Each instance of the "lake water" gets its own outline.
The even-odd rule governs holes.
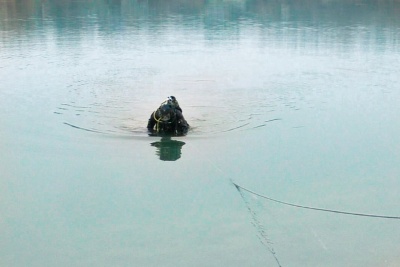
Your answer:
[[[400,266],[400,86],[400,1],[312,1],[242,0],[220,1],[147,0],[59,1],[0,1],[0,265],[13,267],[38,266],[368,266]],[[148,137],[145,126],[151,113],[169,95],[176,96],[191,127],[187,137],[171,138]],[[362,214],[368,217],[344,214],[337,211]],[[372,217],[368,215],[390,216],[395,218]],[[243,187],[238,191],[233,182]]]

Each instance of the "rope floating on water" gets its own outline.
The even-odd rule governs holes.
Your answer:
[[[400,216],[390,216],[382,215],[368,214],[351,212],[341,211],[337,210],[320,208],[314,207],[295,204],[282,201],[265,196],[255,192],[251,190],[241,186],[233,182],[232,182],[240,193],[241,189],[242,190],[246,191],[252,194],[268,200],[274,202],[285,205],[300,208],[319,211],[335,213],[349,215],[356,216],[371,217],[375,218],[392,219],[400,219]]]
[[[252,210],[249,203],[245,198],[242,191],[238,189],[238,187],[237,186],[238,191],[246,206],[250,214],[253,221],[253,223],[252,224],[257,231],[258,232],[257,236],[262,245],[267,249],[273,257],[279,267],[282,267],[277,256],[272,243],[269,239],[263,226],[260,222],[257,215],[255,211]]]

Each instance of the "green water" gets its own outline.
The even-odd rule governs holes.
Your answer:
[[[233,182],[269,198],[297,205],[372,215],[400,216],[400,104],[400,3],[396,1],[154,1],[32,1],[0,0],[0,266],[361,266],[399,266],[400,220],[338,214],[284,205],[235,188]],[[169,139],[148,136],[145,128],[150,115],[169,94],[176,96],[191,127],[187,136]]]

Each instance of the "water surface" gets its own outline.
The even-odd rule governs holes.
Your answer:
[[[299,205],[365,214],[399,216],[400,160],[399,85],[400,53],[400,4],[395,1],[129,1],[21,1],[1,0],[0,5],[0,223],[0,266],[355,266],[398,266],[400,243],[399,220],[344,215],[287,206],[235,188],[232,181],[269,198]],[[145,127],[150,114],[169,95],[176,96],[192,129],[186,137],[166,139],[147,136]]]

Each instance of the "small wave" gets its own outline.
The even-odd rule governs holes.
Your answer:
[[[97,129],[91,129],[79,126],[66,122],[63,123],[63,124],[78,130],[99,134],[113,138],[139,138],[148,137],[148,133],[146,128],[145,127],[137,128],[123,127],[119,127],[115,128],[118,130],[108,129],[101,130]]]
[[[243,124],[239,126],[232,128],[231,128],[227,130],[221,131],[223,132],[227,132],[239,129],[244,127],[250,124],[251,123],[246,123],[244,124]]]
[[[85,131],[87,131],[97,133],[104,134],[106,133],[96,130],[94,130],[81,127],[65,122],[64,123],[64,124],[74,128],[77,129]]]
[[[68,104],[64,103],[60,105],[65,106],[76,108],[84,109],[88,109],[91,107],[79,106]]]
[[[283,119],[275,118],[277,119],[273,119],[265,121],[266,123],[276,121],[282,120]]]
[[[260,127],[264,127],[267,125],[265,124],[261,124],[263,125],[259,125],[252,128],[253,129],[262,128]]]

